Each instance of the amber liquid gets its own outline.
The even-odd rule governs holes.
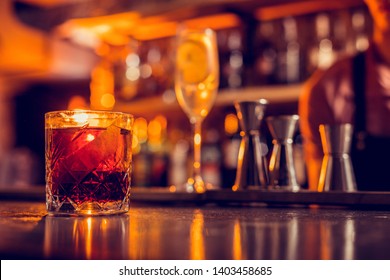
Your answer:
[[[183,82],[178,82],[176,86],[176,95],[179,103],[182,108],[188,116],[190,118],[198,119],[202,119],[206,117],[214,104],[217,95],[218,83],[218,77],[214,75],[210,74],[204,81],[198,84],[187,84]]]
[[[48,209],[56,209],[53,211],[66,211],[68,208],[77,210],[90,207],[92,203],[103,209],[108,205],[115,203],[120,203],[129,196],[130,182],[131,152],[130,154],[131,142],[130,132],[126,130],[114,127],[109,129],[91,128],[74,128],[54,129],[46,130],[46,162],[47,186],[49,195],[50,196]]]

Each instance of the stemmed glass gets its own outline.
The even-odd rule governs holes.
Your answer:
[[[201,175],[201,145],[202,141],[201,132],[201,127],[203,121],[210,111],[215,102],[216,97],[219,84],[219,68],[217,44],[215,31],[208,29],[200,29],[182,28],[178,31],[175,61],[175,90],[177,99],[181,107],[189,118],[191,124],[193,128],[193,159],[192,174],[186,183],[186,192],[205,192],[206,187]]]

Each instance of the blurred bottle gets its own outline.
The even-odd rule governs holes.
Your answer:
[[[132,186],[145,187],[151,186],[151,175],[152,171],[151,168],[152,156],[147,142],[148,138],[147,132],[148,124],[147,120],[143,118],[137,118],[134,123],[134,131],[132,144],[133,156]]]
[[[143,49],[140,55],[141,59],[140,72],[141,84],[140,91],[146,96],[160,96],[172,83],[173,76],[166,73],[172,73],[173,69],[172,68],[173,66],[170,62],[170,51],[172,42],[170,38],[163,38],[160,39],[149,41],[143,43]]]
[[[234,184],[237,170],[238,154],[241,141],[241,137],[239,134],[239,129],[238,120],[236,114],[229,111],[225,116],[224,121],[224,135],[222,143],[222,154],[221,177],[221,184],[222,188],[226,188],[231,189]]]
[[[114,78],[115,92],[118,98],[125,102],[140,98],[144,98],[161,95],[170,86],[172,78],[171,75],[167,75],[171,70],[170,55],[169,57],[170,39],[168,38],[137,42],[131,41],[126,47],[123,53],[114,66]]]
[[[149,121],[143,118],[137,118],[134,125],[133,148],[133,186],[149,187],[152,186],[160,187],[164,187],[168,186],[168,176],[170,161],[169,157],[171,146],[167,134],[167,119],[162,115],[158,115]]]
[[[350,17],[352,25],[352,32],[351,32],[354,36],[354,40],[353,51],[355,52],[359,51],[363,51],[367,49],[369,44],[369,39],[371,36],[371,29],[372,21],[366,9],[360,8],[358,9],[354,9],[350,11]]]
[[[109,110],[113,109],[117,99],[120,100],[129,100],[133,98],[137,95],[138,86],[138,70],[139,58],[137,54],[138,43],[135,40],[129,39],[128,42],[115,45],[107,43],[103,43],[96,51],[101,58],[101,59],[94,68],[91,73],[90,91],[91,95],[90,98],[91,108],[99,110]]]
[[[276,23],[273,21],[266,21],[258,24],[256,36],[255,41],[255,48],[254,52],[255,56],[255,60],[253,72],[254,78],[254,85],[262,85],[277,84],[277,73],[278,51],[276,47],[277,36],[276,27]]]
[[[115,63],[113,63],[114,81],[114,90],[116,98],[120,99],[129,100],[135,97],[138,93],[139,82],[138,78],[139,70],[139,57],[137,53],[139,47],[139,43],[132,38],[127,45],[123,47],[123,49],[117,51]]]
[[[308,48],[308,52],[309,57],[308,62],[308,73],[313,73],[317,68],[324,69],[328,68],[335,60],[334,44],[331,37],[331,32],[330,17],[329,13],[322,12],[314,15],[312,19],[314,28],[313,33],[313,40],[309,43]]]
[[[241,30],[237,28],[231,29],[223,30],[218,32],[218,43],[220,59],[220,88],[238,88],[242,87],[243,83],[243,69],[244,65],[243,60],[242,37]]]
[[[190,141],[184,136],[184,132],[181,128],[171,127],[169,135],[170,141],[172,144],[169,155],[169,158],[168,183],[169,186],[177,186],[175,187],[183,186],[186,181],[188,177],[188,172],[189,168],[188,163],[191,159],[190,152]]]
[[[279,84],[292,83],[296,83],[301,81],[301,47],[298,36],[298,26],[297,19],[293,17],[286,17],[281,20],[283,40],[279,40],[278,52],[277,71],[277,80]]]
[[[133,155],[133,159],[132,182],[132,186],[137,187],[148,187],[152,186],[152,176],[151,178],[152,172],[152,155],[146,142],[140,144],[140,148],[138,152]]]
[[[216,189],[220,188],[222,183],[221,174],[221,161],[222,153],[220,147],[220,138],[219,131],[214,128],[210,128],[204,131],[203,139],[202,154],[201,158],[202,162],[202,176],[207,185],[207,189]]]
[[[332,12],[331,21],[333,48],[335,55],[336,59],[342,56],[349,54],[353,54],[355,52],[354,44],[355,46],[354,39],[354,33],[352,29],[351,18],[351,12],[347,9],[337,10]]]
[[[168,186],[168,179],[169,157],[169,153],[170,147],[167,136],[167,121],[165,117],[161,115],[158,115],[149,122],[148,129],[148,148],[150,152],[151,156],[151,185],[153,186],[164,187]]]

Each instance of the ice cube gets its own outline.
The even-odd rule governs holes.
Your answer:
[[[62,163],[66,165],[68,170],[75,171],[84,171],[86,175],[98,167],[100,163],[106,160],[111,156],[115,155],[118,148],[118,138],[122,129],[113,125],[111,125],[104,131],[97,136],[79,149],[75,151],[64,159]]]

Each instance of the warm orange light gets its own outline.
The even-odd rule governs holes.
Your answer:
[[[194,142],[196,145],[200,145],[201,143],[201,134],[200,133],[196,133],[194,136]]]
[[[212,15],[188,20],[184,22],[186,26],[192,27],[205,28],[210,28],[216,30],[224,29],[229,28],[238,27],[241,23],[239,18],[236,14],[226,13],[224,14]]]
[[[343,7],[349,7],[358,5],[362,4],[358,1],[352,0],[345,0],[343,1],[306,1],[275,5],[271,5],[264,7],[258,8],[255,12],[255,17],[260,21],[272,20],[279,19],[285,17],[292,16],[296,16],[321,11],[333,9],[339,9]],[[294,11],[294,13],[291,12]]]
[[[195,182],[196,181],[192,178],[188,178],[187,182],[189,185],[193,185]]]
[[[232,113],[226,115],[224,123],[224,127],[226,134],[231,135],[237,133],[238,129],[238,119],[236,115]]]
[[[209,96],[209,92],[207,91],[202,91],[200,94],[200,98],[203,99],[207,99]]]
[[[95,138],[95,136],[91,134],[88,134],[86,139],[88,143],[89,142],[90,142],[94,140]]]
[[[154,138],[160,139],[161,137],[162,128],[160,122],[159,123],[156,119],[152,119],[154,120],[151,120],[148,126],[148,132],[149,138],[151,138],[156,139]]]
[[[159,115],[155,117],[155,120],[159,122],[160,123],[162,128],[165,129],[167,128],[167,121],[166,117],[162,115]]]
[[[136,12],[128,12],[124,13],[120,13],[112,15],[69,20],[60,26],[56,31],[61,35],[75,41],[79,44],[89,47],[97,48],[102,42],[106,42],[112,45],[120,45],[127,44],[129,40],[129,33],[134,27],[139,19],[140,15]]]
[[[87,259],[91,259],[92,255],[92,218],[90,217],[88,217],[85,222],[86,222],[86,234],[85,247],[86,257]]]
[[[149,40],[161,38],[171,37],[175,36],[178,28],[178,23],[174,21],[167,21],[167,19],[163,17],[153,17],[138,21],[137,27],[132,30],[131,34],[135,39],[140,40]],[[209,16],[201,17],[184,21],[184,25],[191,27],[204,28],[209,28],[217,30],[236,27],[240,26],[240,19],[234,14],[227,13],[225,14],[213,15]]]
[[[241,260],[242,258],[242,249],[241,230],[240,223],[237,219],[234,224],[233,237],[233,259],[236,260]]]
[[[113,108],[115,104],[115,98],[113,94],[107,93],[105,95],[104,93],[100,99],[100,103],[104,108],[109,109]]]
[[[68,108],[69,110],[86,109],[88,108],[87,102],[84,97],[77,95],[73,96],[72,96],[68,103]]]
[[[135,39],[143,41],[162,38],[171,37],[175,36],[177,28],[177,23],[175,22],[159,22],[157,23],[156,23],[145,25],[140,24],[135,30],[134,28],[134,33],[132,33],[132,35]]]
[[[138,138],[138,136],[133,133],[132,142],[132,152],[133,154],[137,154],[139,153],[141,149],[140,144]]]
[[[146,119],[144,118],[137,118],[134,123],[134,133],[138,138],[139,143],[145,143],[148,137],[147,132],[148,123]]]
[[[102,62],[98,66],[94,68],[91,74],[90,92],[91,94],[90,98],[91,108],[94,109],[111,109],[115,102],[113,94],[114,90],[114,76],[109,64]],[[109,94],[113,96],[106,96],[104,95]]]
[[[201,260],[205,258],[205,249],[204,232],[203,234],[204,228],[204,219],[203,215],[201,211],[197,209],[194,214],[193,220],[191,224],[190,233],[190,259],[195,260]]]
[[[208,114],[208,110],[206,109],[202,109],[200,112],[200,114],[202,117],[206,117]]]
[[[88,115],[85,113],[79,112],[81,113],[76,113],[73,115],[73,119],[76,123],[81,124],[85,123],[88,119]]]

